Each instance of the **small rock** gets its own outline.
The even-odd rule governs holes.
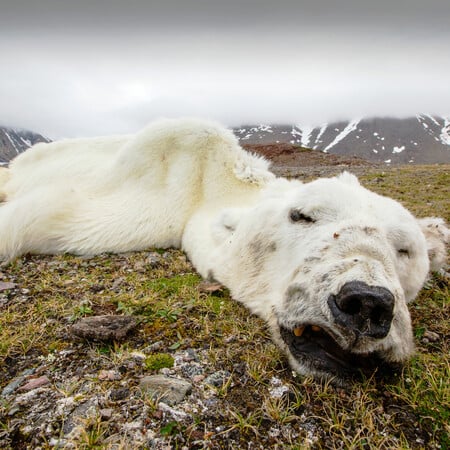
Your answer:
[[[140,261],[139,261],[134,264],[133,269],[136,272],[141,273],[145,273],[145,267],[144,262]]]
[[[228,371],[224,370],[220,370],[220,371],[214,373],[210,375],[205,379],[205,383],[216,387],[222,387],[227,381],[231,375],[232,374]]]
[[[289,392],[289,390],[290,390],[288,386],[283,384],[284,385],[272,387],[269,391],[269,393],[272,398],[282,398],[285,394]]]
[[[183,357],[184,361],[188,362],[190,361],[194,361],[198,362],[199,360],[199,358],[195,350],[191,348],[188,348],[184,353]]]
[[[21,385],[26,378],[28,376],[34,373],[35,369],[27,369],[20,375],[16,378],[11,381],[8,385],[4,387],[1,394],[3,397],[6,396],[11,395],[17,388],[17,387]]]
[[[163,375],[153,375],[144,377],[140,382],[140,388],[144,391],[146,391],[152,395],[156,399],[170,405],[173,405],[181,402],[188,393],[192,391],[192,386],[189,382],[180,379],[167,377]]]
[[[109,395],[110,400],[114,401],[118,401],[123,400],[129,397],[131,391],[127,388],[120,388],[116,389],[112,389]]]
[[[138,360],[144,360],[146,357],[145,353],[138,351],[132,351],[130,354],[131,357]]]
[[[108,420],[112,417],[113,413],[113,409],[111,408],[103,408],[105,409],[100,409],[99,413],[102,419],[107,420]]]
[[[122,377],[120,373],[118,371],[114,370],[101,370],[98,376],[99,380],[103,380],[110,381],[120,380]]]
[[[52,447],[61,448],[65,448],[67,444],[67,440],[66,439],[52,438],[51,438],[49,442],[49,446]]]
[[[151,268],[155,269],[161,266],[162,260],[161,262],[161,257],[158,253],[154,252],[153,252],[149,254],[146,260],[146,262]]]
[[[71,326],[69,330],[73,337],[91,340],[105,341],[114,340],[121,340],[133,329],[137,326],[137,319],[131,316],[103,315],[105,316],[95,316],[83,318],[78,322]]]
[[[436,342],[440,340],[440,335],[437,333],[432,331],[426,330],[423,335],[423,340],[427,339],[429,343],[430,342]]]
[[[141,420],[136,420],[136,421],[124,423],[122,426],[122,428],[126,431],[128,431],[139,430],[143,428],[143,424]]]
[[[200,364],[194,363],[190,363],[192,364],[185,364],[181,365],[181,371],[183,375],[189,378],[193,379],[195,376],[202,375],[204,371],[202,366]]]
[[[87,419],[96,417],[98,413],[98,401],[95,397],[94,399],[89,399],[85,402],[78,405],[67,417],[62,427],[62,431],[65,436],[70,435],[71,433],[75,434],[78,432],[77,430]]]
[[[158,405],[158,409],[166,413],[168,413],[178,422],[179,422],[189,417],[187,413],[183,411],[179,410],[177,410],[164,403],[165,402],[160,402]]]
[[[194,384],[197,384],[201,382],[205,379],[205,375],[201,374],[200,375],[196,375],[192,377],[192,380]]]
[[[14,289],[17,285],[16,283],[8,282],[6,282],[0,281],[0,291]]]
[[[22,391],[30,391],[39,387],[45,386],[46,385],[50,383],[50,381],[48,377],[44,375],[40,377],[29,380],[25,385],[22,386],[17,390]]]
[[[150,354],[156,352],[160,350],[164,347],[164,343],[161,341],[157,341],[147,346],[142,350],[144,354]]]

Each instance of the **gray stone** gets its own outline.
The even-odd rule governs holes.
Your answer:
[[[6,282],[0,281],[0,291],[13,289],[14,288],[17,286],[15,283],[10,282]]]
[[[70,327],[69,331],[72,336],[76,338],[80,338],[90,340],[104,341],[119,340],[124,339],[128,332],[129,332],[137,326],[137,318],[130,316],[105,315],[103,316],[96,316],[84,318],[79,321]]]
[[[113,416],[114,410],[111,408],[104,408],[99,411],[100,415],[103,420],[108,420]]]
[[[128,388],[124,387],[123,388],[119,388],[111,390],[109,396],[110,400],[115,401],[120,401],[125,399],[129,397],[130,395],[130,391]]]
[[[192,389],[192,385],[187,381],[175,378],[167,377],[163,375],[153,375],[144,377],[140,382],[140,387],[142,391],[147,392],[155,399],[166,403],[170,405],[173,405],[181,402]]]
[[[64,435],[68,435],[74,430],[76,426],[83,423],[86,419],[96,417],[98,413],[98,402],[96,398],[90,399],[83,403],[77,406],[68,417],[64,423],[62,429]]]
[[[180,366],[182,374],[185,376],[189,378],[193,378],[193,377],[198,375],[202,375],[204,371],[203,367],[199,364],[195,363],[187,363],[189,364],[184,364]]]
[[[222,387],[227,381],[231,375],[231,373],[225,370],[221,370],[219,371],[214,373],[210,375],[205,379],[205,383],[216,387]]]
[[[34,373],[35,369],[27,369],[20,375],[16,378],[11,381],[8,385],[4,387],[1,394],[3,397],[6,396],[11,395],[17,388],[17,387],[21,385],[28,376]]]
[[[157,253],[155,252],[151,252],[153,253],[149,253],[148,258],[147,256],[146,262],[151,268],[155,269],[161,266],[162,262],[161,256]]]

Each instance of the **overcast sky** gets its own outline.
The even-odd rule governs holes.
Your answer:
[[[128,1],[62,0],[1,0],[0,12],[0,124],[28,128],[54,138],[128,132],[134,132],[155,117],[192,115],[217,119],[228,125],[247,123],[298,123],[316,125],[338,119],[350,119],[368,115],[407,116],[422,112],[441,115],[450,115],[450,0],[310,0],[196,0]]]

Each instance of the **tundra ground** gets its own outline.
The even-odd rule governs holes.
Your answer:
[[[434,274],[415,301],[410,305],[418,353],[401,372],[376,376],[345,387],[338,387],[293,374],[286,360],[271,340],[264,323],[230,298],[227,291],[217,286],[204,285],[181,251],[150,249],[144,252],[83,258],[68,255],[54,257],[26,256],[0,269],[0,447],[5,449],[68,448],[94,449],[179,448],[314,449],[449,448],[450,414],[450,334],[449,279],[446,273]],[[376,166],[353,161],[299,165],[297,160],[284,164],[275,158],[275,171],[306,179],[337,173],[345,169],[356,172],[366,187],[397,199],[419,216],[437,215],[449,220],[449,165],[394,167]],[[70,327],[81,319],[106,314],[135,316],[138,326],[123,340],[103,342],[75,339]],[[171,405],[142,388],[142,378],[158,373],[184,379],[191,384],[190,393]]]

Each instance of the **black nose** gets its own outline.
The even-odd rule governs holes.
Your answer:
[[[341,289],[337,295],[331,295],[328,299],[328,304],[336,322],[341,325],[349,329],[356,331],[358,334],[375,338],[383,338],[388,334],[391,324],[393,316],[394,298],[393,294],[386,288],[377,286],[370,286],[363,282],[359,281],[352,281],[345,284]]]

